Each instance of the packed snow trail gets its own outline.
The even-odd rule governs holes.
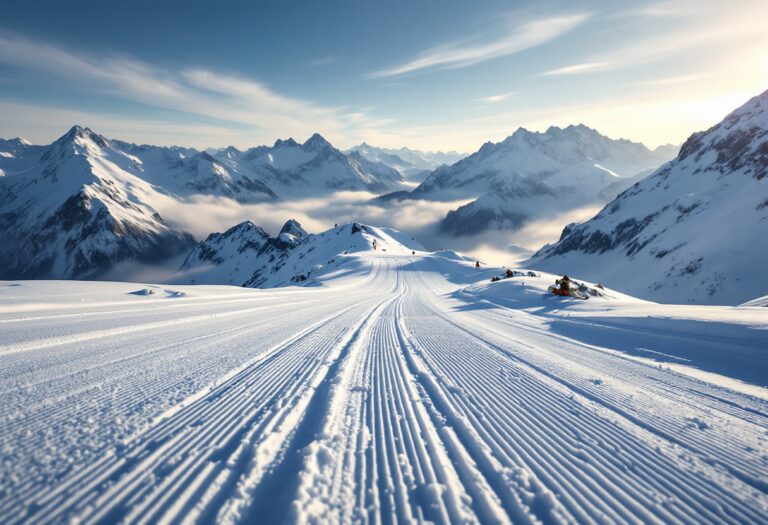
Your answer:
[[[768,507],[768,399],[760,385],[751,385],[707,371],[652,360],[628,352],[626,341],[638,332],[611,324],[616,343],[597,345],[581,333],[560,329],[562,321],[630,319],[650,303],[582,301],[574,307],[536,292],[537,278],[511,279],[489,290],[482,285],[497,269],[478,269],[450,255],[355,254],[360,270],[317,287],[262,290],[190,286],[146,290],[126,283],[0,282],[0,453],[0,523],[205,523],[296,522],[397,523],[414,521],[441,523],[764,523]],[[671,356],[678,315],[686,323],[720,319],[718,343],[766,369],[768,326],[755,309],[666,307],[665,330],[644,351]]]

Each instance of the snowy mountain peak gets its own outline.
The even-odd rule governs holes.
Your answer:
[[[409,255],[415,250],[424,251],[423,247],[411,237],[391,228],[382,228],[355,222],[338,225],[324,232],[316,234],[307,234],[296,220],[288,220],[276,237],[270,237],[259,228],[249,223],[242,223],[222,234],[213,234],[193,250],[183,264],[175,281],[180,283],[231,284],[253,287],[271,287],[298,284],[317,284],[326,277],[344,273],[365,273],[370,271],[370,257],[378,255]]]
[[[49,150],[46,154],[46,158],[52,157],[55,152],[60,156],[70,153],[81,155],[88,153],[102,154],[101,150],[109,147],[109,141],[102,136],[95,133],[89,128],[75,125],[62,136],[51,144]]]
[[[293,138],[289,138],[284,140],[282,139],[277,139],[274,144],[273,147],[274,148],[291,147],[295,147],[299,145],[298,144]]]
[[[328,148],[332,148],[332,145],[323,137],[319,133],[315,133],[301,146],[307,150],[318,151],[322,149]]]
[[[308,237],[308,233],[302,228],[298,221],[290,219],[282,227],[278,235],[278,239],[287,245],[294,246],[302,242]]]
[[[768,176],[768,89],[732,112],[720,123],[705,131],[693,134],[682,146],[677,161],[690,160],[697,163],[703,163],[723,173],[745,170],[758,180]]]

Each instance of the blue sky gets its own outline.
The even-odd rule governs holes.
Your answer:
[[[364,141],[381,146],[473,151],[486,141],[500,141],[521,125],[535,130],[581,122],[615,138],[623,137],[649,144],[680,143],[693,131],[708,127],[751,96],[768,88],[768,1],[561,2],[442,1],[404,2],[85,2],[0,1],[0,137],[23,136],[39,144],[53,140],[76,122],[109,136],[142,143],[248,147],[290,136],[302,141],[317,130],[341,148]]]

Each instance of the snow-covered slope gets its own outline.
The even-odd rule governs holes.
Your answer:
[[[19,171],[9,172],[0,180],[0,272],[0,278],[94,278],[122,260],[158,261],[188,249],[193,243],[192,236],[170,228],[150,204],[157,195],[157,188],[119,167],[126,158],[115,159],[115,152],[108,141],[87,129],[75,127],[47,148],[31,150],[32,162]],[[16,169],[18,164],[5,164],[1,164]]]
[[[434,200],[477,199],[448,216],[442,225],[443,231],[456,234],[474,233],[489,229],[510,228],[519,227],[523,222],[551,212],[553,194],[557,194],[557,209],[561,212],[588,204],[608,200],[600,193],[621,179],[658,166],[673,157],[669,147],[661,147],[652,151],[641,144],[623,140],[612,140],[585,126],[579,125],[565,128],[551,127],[544,133],[532,132],[521,128],[499,144],[487,143],[476,153],[452,165],[438,168],[407,197]]]
[[[544,247],[529,262],[535,267],[572,274],[600,281],[632,294],[664,302],[690,302],[706,304],[738,304],[768,292],[768,243],[765,236],[768,231],[768,91],[755,97],[729,115],[720,123],[706,131],[695,133],[683,145],[677,158],[624,192],[587,223],[567,226],[557,243]]]
[[[82,523],[165,523],[245,525],[254,523],[349,524],[439,523],[527,525],[600,524],[764,525],[768,500],[766,481],[768,410],[768,316],[762,308],[662,305],[633,299],[611,291],[585,301],[545,293],[555,275],[518,273],[514,277],[490,283],[504,268],[474,268],[474,261],[454,252],[410,254],[407,236],[371,226],[352,235],[348,224],[317,244],[314,252],[359,242],[343,267],[323,275],[322,286],[259,290],[225,286],[188,286],[92,282],[30,281],[0,282],[0,522],[4,525]],[[372,239],[389,249],[372,251]]]
[[[255,225],[251,221],[246,221],[231,228],[225,232],[212,234],[192,250],[179,269],[185,276],[184,281],[196,284],[218,284],[241,285],[252,275],[254,267],[258,266],[258,258],[265,249],[268,241],[273,240],[263,229]]]
[[[423,251],[423,247],[412,238],[391,228],[381,228],[357,223],[343,224],[318,234],[307,234],[295,220],[289,220],[275,238],[271,237],[263,230],[249,221],[240,224],[223,233],[213,234],[194,249],[184,262],[172,282],[177,283],[212,284],[232,284],[240,286],[264,288],[299,284],[303,286],[320,284],[325,280],[346,273],[368,272],[370,268],[358,266],[360,259],[354,256],[362,252],[375,252],[391,254],[408,254],[416,250]]]

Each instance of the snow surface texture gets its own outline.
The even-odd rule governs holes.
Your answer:
[[[682,147],[677,158],[621,194],[595,217],[586,223],[567,226],[557,243],[543,247],[529,262],[530,266],[554,272],[564,272],[589,279],[600,279],[606,284],[635,295],[669,303],[729,304],[736,305],[768,293],[768,168],[768,91],[750,100],[709,130],[692,135]]]
[[[224,286],[144,285],[102,282],[0,281],[0,521],[4,523],[353,523],[429,522],[442,523],[764,523],[768,505],[768,396],[764,387],[768,371],[768,320],[764,308],[671,306],[639,301],[605,288],[605,295],[584,301],[545,294],[555,275],[523,273],[491,284],[503,268],[474,268],[474,261],[454,252],[424,253],[404,235],[376,228],[354,235],[342,227],[348,245],[344,266],[318,270],[313,286],[260,290]]]

